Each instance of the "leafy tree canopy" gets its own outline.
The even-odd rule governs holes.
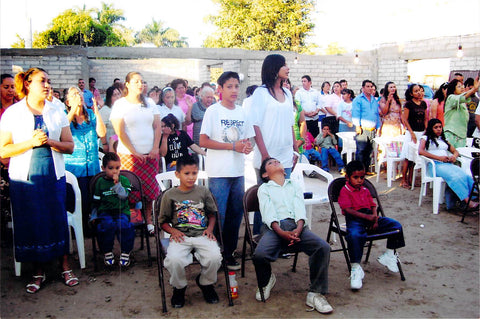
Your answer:
[[[220,13],[215,16],[210,16],[209,20],[218,28],[217,32],[204,41],[204,47],[219,47],[240,48],[252,50],[274,50],[293,51],[307,53],[310,48],[306,45],[305,41],[314,27],[309,15],[314,8],[314,0],[212,0],[220,5]]]
[[[164,26],[163,22],[154,20],[141,31],[136,33],[132,30],[119,23],[125,19],[123,10],[114,8],[113,4],[107,4],[102,2],[100,9],[73,8],[65,11],[53,19],[48,29],[42,32],[34,34],[32,48],[45,48],[50,45],[69,45],[92,46],[126,46],[143,43],[152,43],[158,47],[189,47],[185,37],[181,37],[178,31]],[[12,47],[20,48],[25,47],[25,40],[17,35],[18,41],[13,44]]]
[[[151,23],[147,25],[139,32],[135,36],[135,42],[138,44],[147,44],[151,43],[157,47],[189,47],[185,37],[181,37],[178,31],[174,29],[170,28],[164,26],[162,21],[155,21],[153,18]]]
[[[36,35],[35,33],[32,46],[35,48],[44,48],[50,45],[70,45],[93,46],[126,46],[127,44],[121,33],[121,29],[116,28],[117,21],[124,20],[123,11],[115,9],[110,5],[102,3],[102,10],[81,8],[68,9],[52,20],[50,28]]]

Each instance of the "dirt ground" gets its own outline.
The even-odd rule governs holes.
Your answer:
[[[407,281],[401,281],[398,274],[391,273],[375,260],[384,250],[384,240],[375,243],[369,263],[363,266],[365,271],[364,286],[359,292],[350,291],[347,267],[342,253],[332,253],[329,270],[329,294],[327,298],[335,309],[329,318],[438,318],[476,318],[480,317],[479,304],[479,231],[478,215],[466,217],[467,224],[460,223],[461,216],[446,211],[442,204],[439,215],[432,215],[431,190],[418,208],[419,187],[412,191],[399,187],[399,181],[394,182],[393,187],[388,190],[383,174],[377,184],[374,177],[370,178],[381,195],[381,200],[387,215],[398,220],[403,224],[407,247],[398,250]],[[77,259],[72,264],[81,284],[70,289],[61,282],[58,270],[47,273],[47,284],[35,296],[25,293],[25,285],[29,282],[31,267],[23,265],[22,277],[15,277],[11,245],[3,245],[1,252],[1,318],[157,318],[161,317],[180,318],[316,318],[324,316],[315,311],[307,312],[305,302],[308,285],[308,261],[305,255],[300,255],[297,273],[291,272],[292,259],[280,259],[272,265],[278,281],[266,303],[256,302],[254,295],[256,280],[252,262],[247,260],[245,278],[241,278],[238,270],[239,298],[235,300],[233,308],[227,305],[224,274],[220,271],[216,288],[221,301],[214,305],[206,304],[194,280],[199,270],[199,265],[188,266],[189,284],[186,295],[186,306],[181,309],[173,309],[170,305],[171,289],[167,282],[167,297],[168,313],[162,313],[156,263],[150,268],[147,263],[146,251],[138,251],[140,241],[136,241],[135,255],[136,263],[126,271],[115,270],[107,271],[100,266],[100,272],[93,272],[91,241],[86,239],[87,268],[81,271]],[[328,204],[314,206],[313,231],[326,239],[330,212]],[[151,237],[152,255],[156,256],[154,241]],[[335,248],[341,246],[338,242],[331,245]],[[239,240],[239,253],[243,238]]]

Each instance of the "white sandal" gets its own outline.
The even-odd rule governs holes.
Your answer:
[[[41,288],[46,279],[46,275],[44,274],[42,275],[35,275],[32,277],[33,279],[30,283],[26,285],[26,289],[27,293],[33,294],[39,291]],[[36,284],[36,283],[38,279],[41,279],[40,284],[41,285]]]
[[[74,275],[72,270],[65,270],[67,271],[63,271],[61,274],[64,280],[65,285],[71,287],[75,286],[79,284],[79,282],[78,278]]]

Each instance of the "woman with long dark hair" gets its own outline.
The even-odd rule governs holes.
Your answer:
[[[442,123],[443,126],[444,124],[444,106],[446,98],[446,94],[448,85],[448,82],[444,82],[435,93],[433,97],[433,99],[428,110],[428,118],[431,119],[435,118],[439,119]]]
[[[147,198],[146,209],[147,227],[152,236],[154,231],[152,220],[152,202],[159,195],[160,190],[154,176],[159,172],[159,148],[161,133],[161,123],[158,108],[151,99],[146,99],[142,92],[143,88],[143,82],[142,75],[137,72],[129,72],[126,77],[125,82],[124,97],[116,101],[113,106],[110,118],[111,121],[119,140],[117,151],[121,159],[122,169],[126,169],[131,171],[138,175],[144,182],[142,185],[144,194]]]
[[[293,98],[290,90],[283,87],[283,81],[287,80],[289,75],[289,68],[284,57],[278,54],[271,54],[264,59],[261,72],[262,86],[258,87],[251,97],[250,103],[246,105],[249,121],[253,124],[255,132],[254,167],[257,174],[257,182],[261,184],[261,177],[259,173],[260,166],[263,160],[270,157],[274,157],[280,161],[284,167],[288,179],[289,178],[294,164],[294,151],[299,152],[295,137],[294,128],[294,115],[292,111]],[[260,213],[256,211],[255,215],[253,232],[258,235],[262,224]]]
[[[432,159],[435,161],[435,169],[437,177],[442,177],[453,192],[457,195],[459,199],[467,203],[469,199],[469,194],[473,184],[473,178],[458,166],[454,165],[459,155],[458,151],[447,140],[444,133],[442,124],[439,119],[431,119],[428,123],[425,133],[421,138],[419,146],[419,154]],[[471,200],[469,204],[469,208],[477,208],[479,203]]]
[[[397,90],[395,83],[390,81],[386,83],[383,92],[383,94],[379,102],[380,110],[380,114],[382,117],[382,125],[380,129],[380,136],[385,137],[395,137],[403,134],[402,123],[401,119],[402,109],[400,100],[398,95]]]
[[[403,174],[401,186],[408,189],[411,188],[414,162],[416,158],[416,153],[413,149],[409,147],[410,142],[417,143],[418,139],[423,135],[427,122],[426,110],[427,106],[423,98],[423,88],[418,84],[412,84],[407,89],[405,93],[405,97],[407,101],[404,106],[402,121],[406,129],[404,141],[401,156],[405,159],[402,170],[403,170]]]

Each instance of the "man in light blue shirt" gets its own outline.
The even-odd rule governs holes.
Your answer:
[[[362,93],[353,100],[352,105],[352,121],[355,126],[357,134],[355,138],[357,147],[355,157],[364,164],[368,175],[374,174],[368,171],[371,163],[371,154],[373,150],[373,146],[376,129],[380,128],[380,118],[378,110],[379,106],[378,102],[372,94],[373,92],[373,82],[369,80],[364,80],[362,83]]]

